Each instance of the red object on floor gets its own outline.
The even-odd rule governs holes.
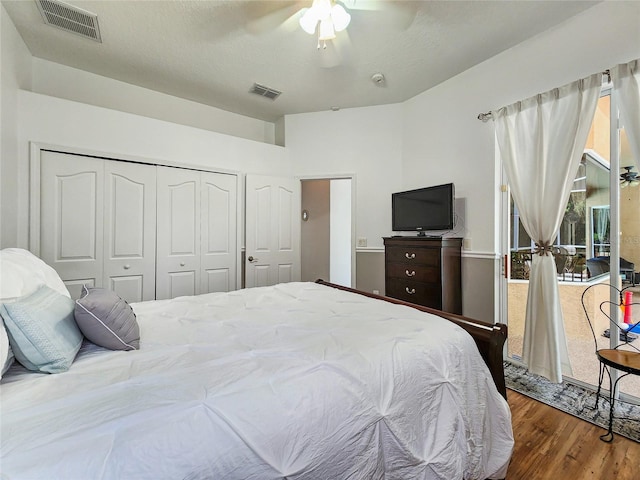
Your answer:
[[[632,322],[631,318],[633,297],[633,292],[629,291],[625,291],[624,294],[624,323],[631,324]]]

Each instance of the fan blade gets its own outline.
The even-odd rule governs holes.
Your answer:
[[[347,10],[382,12],[390,24],[401,30],[407,29],[412,23],[417,13],[418,8],[422,2],[418,0],[407,1],[383,0],[341,0]]]
[[[247,16],[248,20],[244,27],[248,33],[256,35],[263,34],[274,30],[278,28],[284,27],[288,30],[292,29],[291,25],[297,26],[297,22],[298,12],[309,2],[293,1],[271,1],[267,2],[257,1],[253,1],[247,3]]]

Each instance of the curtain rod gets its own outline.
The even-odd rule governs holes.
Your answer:
[[[478,114],[477,119],[482,121],[484,124],[492,118],[492,113],[490,112],[485,112],[487,113],[482,113]],[[607,77],[607,83],[611,83],[611,74],[609,69],[606,69],[606,70],[602,72],[603,77],[605,74]]]

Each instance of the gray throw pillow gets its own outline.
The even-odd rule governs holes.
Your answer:
[[[113,350],[130,350],[139,349],[139,343],[140,337],[139,328],[135,314],[127,302],[121,298],[113,291],[101,288],[91,288],[83,286],[83,296],[76,301],[74,312],[76,323],[86,338],[97,345]]]

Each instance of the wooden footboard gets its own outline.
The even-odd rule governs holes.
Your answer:
[[[506,398],[506,391],[503,362],[503,347],[507,337],[507,325],[499,323],[493,324],[446,312],[392,298],[374,294],[335,284],[319,279],[316,283],[386,301],[392,303],[411,307],[419,310],[437,315],[455,323],[467,331],[474,339],[480,353],[488,367],[499,392]]]

